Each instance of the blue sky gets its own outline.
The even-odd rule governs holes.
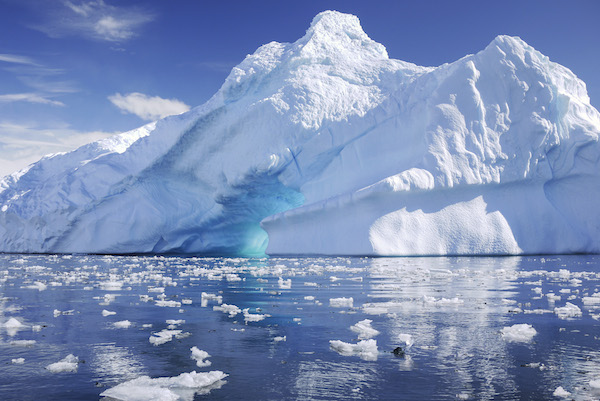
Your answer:
[[[411,1],[277,1],[105,0],[0,0],[0,175],[22,167],[47,153],[71,149],[89,141],[135,128],[163,115],[180,112],[203,103],[219,88],[231,68],[261,45],[270,41],[293,42],[302,36],[313,18],[320,10],[333,9],[358,15],[366,33],[387,48],[390,57],[424,65],[436,66],[482,49],[498,34],[517,35],[554,61],[566,66],[586,82],[593,106],[600,107],[600,1],[507,0],[502,2],[433,0]]]

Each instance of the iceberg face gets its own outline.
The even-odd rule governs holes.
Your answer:
[[[595,204],[600,197],[599,156],[600,114],[590,105],[584,83],[567,69],[551,61],[517,37],[499,36],[481,52],[433,69],[389,58],[384,47],[367,37],[356,17],[328,10],[316,16],[305,36],[293,43],[267,43],[233,69],[219,91],[207,103],[181,115],[169,117],[127,133],[81,147],[73,152],[48,156],[33,165],[0,181],[0,252],[167,253],[228,254],[251,256],[270,254],[422,255],[600,252],[600,216]]]

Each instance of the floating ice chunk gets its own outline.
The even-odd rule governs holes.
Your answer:
[[[527,324],[516,324],[509,327],[504,327],[501,332],[504,339],[509,342],[528,342],[538,333],[531,325]]]
[[[25,360],[24,358],[14,358],[16,359],[11,359],[11,363],[14,364],[24,364]]]
[[[370,339],[368,340],[362,340],[356,344],[346,343],[339,340],[330,340],[330,347],[335,351],[341,355],[346,356],[357,356],[364,360],[369,361],[377,361],[378,349],[376,340]]]
[[[19,331],[28,328],[28,326],[24,324],[20,321],[17,319],[13,317],[10,318],[10,319],[6,321],[3,325],[8,335],[12,337],[16,335]]]
[[[70,354],[58,362],[46,366],[46,369],[53,373],[70,372],[76,372],[78,365],[79,361],[78,357],[77,357],[72,354]]]
[[[584,305],[588,306],[589,305],[600,305],[600,293],[596,293],[591,296],[587,297],[583,297],[582,300],[584,304]]]
[[[403,342],[404,342],[407,348],[409,348],[413,345],[414,341],[412,335],[404,333],[402,333],[397,336],[398,341]]]
[[[267,314],[253,314],[249,313],[249,308],[247,308],[243,310],[244,318],[245,322],[256,322],[264,320],[265,318],[271,316]]]
[[[47,289],[47,285],[39,281],[37,281],[32,284],[24,287],[23,288],[31,289],[35,289],[39,291],[43,291]]]
[[[380,334],[379,331],[371,327],[372,320],[367,319],[360,321],[349,328],[354,332],[358,334],[358,340],[364,340],[369,339],[376,336]]]
[[[105,309],[103,310],[102,311],[102,316],[106,317],[112,315],[116,315],[116,312],[112,311],[109,311]]]
[[[188,299],[186,298],[181,300],[181,303],[185,305],[189,305],[192,304],[192,299]]]
[[[464,304],[464,301],[456,297],[451,299],[445,298],[435,299],[437,298],[425,295],[424,295],[422,299],[425,304],[437,306],[447,306],[460,305]]]
[[[568,301],[564,307],[557,307],[553,309],[555,313],[560,319],[564,319],[582,316],[582,312],[580,308],[576,305],[573,304],[569,302]]]
[[[331,307],[342,308],[346,307],[351,308],[353,307],[353,298],[351,297],[348,298],[342,297],[338,298],[332,298],[328,301],[330,301],[330,305]]]
[[[276,342],[283,342],[287,340],[287,336],[277,336],[272,339]]]
[[[149,338],[150,343],[156,346],[172,341],[174,337],[178,339],[185,338],[191,334],[186,332],[185,333],[180,330],[174,330],[164,329],[164,330],[152,334]]]
[[[17,346],[28,347],[32,346],[36,344],[36,340],[14,340],[10,342],[10,345]]]
[[[55,309],[54,308],[53,315],[55,317],[57,317],[63,315],[72,315],[74,314],[74,310],[70,310],[62,311]]]
[[[241,309],[235,305],[223,304],[218,306],[213,306],[213,310],[215,311],[219,311],[230,314],[229,315],[229,317],[233,317],[240,313]]]
[[[99,285],[102,290],[107,291],[118,291],[122,290],[123,282],[115,281],[107,281],[105,282],[100,282]]]
[[[540,287],[534,287],[536,288],[532,288],[531,291],[537,294],[542,295],[542,288]]]
[[[571,393],[567,391],[561,386],[558,386],[553,393],[553,396],[557,397],[566,398],[571,396]]]
[[[185,323],[186,321],[182,319],[176,319],[178,320],[172,319],[167,319],[165,322],[169,325],[180,325]]]
[[[143,376],[120,384],[101,393],[100,396],[107,397],[122,401],[160,401],[193,400],[196,394],[205,394],[213,389],[220,388],[223,383],[218,383],[229,376],[221,371],[216,371],[197,373],[194,371],[189,373],[183,373],[178,376],[172,377],[151,378],[147,376]]]
[[[157,300],[156,302],[155,300],[155,305],[161,307],[177,307],[177,308],[181,307],[181,302],[172,300]]]
[[[548,300],[548,301],[553,302],[559,301],[561,300],[561,296],[557,295],[553,293],[547,293],[546,296]]]
[[[131,327],[132,323],[128,320],[122,320],[124,321],[120,321],[113,323],[113,325],[115,328],[124,329]]]
[[[314,282],[306,282],[305,281],[304,286],[317,287],[318,287],[318,284]]]
[[[195,360],[198,367],[207,367],[211,365],[211,361],[206,360],[211,356],[207,352],[199,349],[195,346],[190,349],[191,351],[191,359]]]
[[[279,288],[282,289],[291,289],[292,284],[292,280],[290,279],[285,280],[281,277],[279,277],[278,282]]]
[[[202,308],[207,306],[209,301],[213,301],[218,303],[219,304],[223,303],[222,302],[222,296],[219,295],[202,292],[201,297],[201,304]]]
[[[304,300],[312,301],[316,299],[315,298],[314,296],[304,296]]]

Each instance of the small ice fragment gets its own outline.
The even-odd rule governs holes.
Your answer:
[[[185,298],[181,300],[181,303],[185,305],[189,305],[192,304],[192,299],[187,299]]]
[[[7,334],[12,337],[16,335],[18,331],[26,329],[28,326],[22,323],[17,319],[13,317],[10,318],[10,319],[5,322],[3,326],[6,330]]]
[[[283,278],[279,277],[278,282],[279,288],[282,289],[291,289],[292,284],[292,280],[290,279],[284,280]]]
[[[582,316],[582,312],[580,308],[576,305],[573,304],[569,302],[568,301],[564,307],[555,307],[554,310],[555,314],[561,319],[565,319]]]
[[[116,322],[113,324],[115,328],[124,329],[131,327],[132,323],[128,320],[122,320],[124,321],[120,321]]]
[[[409,348],[413,345],[414,341],[412,335],[404,333],[402,333],[397,336],[399,342],[404,342],[407,348]]]
[[[598,293],[588,297],[584,297],[582,298],[583,304],[587,306],[590,305],[600,305],[600,294]]]
[[[149,337],[149,342],[156,346],[172,341],[174,337],[178,339],[184,338],[190,335],[190,333],[183,333],[182,330],[171,330],[165,329],[161,331],[154,333]]]
[[[17,346],[28,347],[32,346],[36,344],[36,340],[14,340],[10,342],[10,345]]]
[[[342,308],[346,307],[351,308],[353,307],[353,298],[351,297],[348,298],[342,297],[338,298],[332,298],[328,301],[330,301],[330,305],[331,307]]]
[[[222,304],[222,296],[220,295],[213,294],[202,292],[201,297],[201,307],[205,307],[207,306],[209,301],[213,301],[219,303],[217,304]]]
[[[123,283],[122,282],[114,281],[106,281],[108,282],[103,282],[99,283],[100,288],[105,291],[120,291],[123,285]]]
[[[571,393],[567,391],[561,386],[558,386],[553,393],[553,396],[557,397],[566,398],[570,396],[571,394]]]
[[[102,316],[106,317],[112,315],[116,315],[116,312],[112,311],[109,311],[105,309],[103,310],[102,311]]]
[[[249,313],[249,308],[247,308],[243,310],[244,318],[245,322],[256,322],[264,320],[265,318],[271,316],[267,314],[253,314]]]
[[[456,398],[460,400],[468,400],[470,397],[471,396],[467,393],[461,393],[456,395]]]
[[[157,300],[156,302],[155,300],[155,305],[161,307],[177,307],[177,308],[181,307],[181,302],[177,301],[169,300]]]
[[[79,359],[75,356],[73,354],[69,354],[68,356],[58,362],[46,366],[46,369],[53,373],[70,372],[76,372],[77,370]]]
[[[32,325],[31,330],[35,332],[38,332],[42,330],[42,325]]]
[[[11,363],[14,364],[24,364],[25,360],[24,358],[14,358],[16,359],[11,359]]]
[[[273,340],[276,342],[281,342],[286,341],[287,337],[285,336],[277,336],[276,338],[275,336]]]
[[[304,286],[317,287],[318,285],[317,283],[313,282],[306,282],[305,281]]]
[[[214,371],[198,373],[193,371],[189,373],[183,373],[178,376],[170,377],[151,378],[148,376],[143,376],[120,384],[101,393],[100,396],[114,399],[122,401],[135,401],[150,400],[161,401],[190,400],[194,399],[194,395],[208,389],[219,388],[219,382],[229,376],[221,371]]]
[[[39,281],[37,281],[32,284],[33,285],[29,285],[23,288],[34,289],[35,289],[39,291],[43,291],[47,289],[47,285]]]
[[[509,342],[528,342],[538,333],[531,325],[527,324],[516,324],[510,327],[504,327],[501,332],[504,339]]]
[[[304,300],[312,301],[316,298],[313,296],[304,296]]]
[[[212,363],[206,359],[210,357],[210,356],[207,352],[199,349],[195,346],[190,349],[191,351],[191,359],[195,360],[198,367],[207,367],[211,365]]]
[[[330,340],[330,347],[335,351],[341,355],[346,356],[357,356],[364,360],[369,361],[373,361],[377,360],[377,356],[378,352],[376,340],[371,339],[367,340],[363,340],[355,344],[346,343],[339,340]]]
[[[235,305],[222,304],[222,305],[217,306],[213,306],[213,310],[215,311],[219,311],[230,314],[229,315],[229,317],[233,317],[240,313],[241,309]]]
[[[375,329],[371,327],[372,320],[367,319],[360,321],[349,328],[354,332],[358,334],[358,340],[364,340],[369,339],[376,336],[381,333]]]

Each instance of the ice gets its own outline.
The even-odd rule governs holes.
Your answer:
[[[72,372],[76,372],[78,367],[79,359],[72,354],[70,354],[58,362],[47,365],[46,368],[49,371],[53,373]]]
[[[414,341],[412,335],[404,333],[400,333],[397,337],[398,341],[402,342],[407,346],[405,347],[409,348],[413,345]]]
[[[370,339],[360,341],[356,344],[346,343],[342,341],[338,340],[330,340],[330,347],[341,355],[346,356],[357,356],[366,361],[373,361],[377,360],[378,352],[377,344],[376,340]]]
[[[576,305],[569,302],[568,301],[564,307],[555,307],[554,309],[554,313],[561,319],[566,319],[571,318],[578,317],[582,316],[582,312],[580,308]]]
[[[195,346],[190,349],[191,351],[191,359],[195,360],[198,367],[207,367],[211,365],[212,363],[206,359],[210,357],[210,356],[207,352],[199,349]]]
[[[172,300],[159,300],[155,301],[155,303],[156,306],[165,307],[181,307],[181,302]]]
[[[292,285],[292,280],[290,279],[284,280],[283,278],[279,277],[278,282],[279,288],[282,289],[290,289]]]
[[[213,310],[216,311],[220,311],[224,313],[228,313],[230,317],[234,317],[243,311],[240,308],[235,305],[223,304],[222,304],[218,306],[213,306]]]
[[[14,364],[24,364],[25,360],[24,358],[13,358],[15,359],[11,359],[11,363]]]
[[[511,342],[527,342],[531,341],[533,337],[538,333],[531,325],[527,324],[516,324],[509,327],[504,327],[501,331],[502,336],[506,341]]]
[[[43,291],[47,289],[47,285],[41,282],[37,281],[30,285],[24,288],[35,289],[39,291]]]
[[[28,347],[32,346],[36,344],[36,340],[13,340],[9,342],[11,345],[16,346]]]
[[[244,320],[246,323],[251,322],[256,322],[261,321],[270,316],[271,315],[265,314],[253,314],[249,313],[249,308],[245,308],[247,309],[243,309]]]
[[[151,378],[147,376],[143,376],[120,384],[101,393],[100,396],[109,397],[116,400],[125,401],[173,401],[177,400],[188,401],[193,401],[195,394],[205,394],[213,389],[221,387],[223,383],[219,383],[226,378],[228,375],[220,371],[213,371],[202,373],[198,373],[193,371],[189,373],[183,373],[178,376],[172,377]]]
[[[349,328],[353,331],[358,334],[358,340],[364,340],[372,338],[380,334],[380,332],[375,329],[371,327],[372,320],[367,319],[360,321]]]
[[[476,255],[600,253],[600,209],[595,207],[600,195],[600,114],[591,105],[584,83],[565,67],[555,63],[517,37],[498,36],[483,50],[437,67],[423,67],[390,58],[384,46],[370,39],[355,16],[328,10],[316,16],[304,36],[292,43],[271,42],[257,49],[232,70],[218,92],[204,104],[186,112],[66,153],[47,156],[21,171],[0,179],[0,252],[71,253],[129,253],[228,254],[255,256],[286,254],[397,255]],[[122,281],[109,278],[99,286],[110,292],[122,289]],[[224,271],[213,279],[241,280],[238,274]],[[564,270],[563,279],[569,279],[571,272]]]
[[[115,328],[122,329],[126,329],[130,327],[131,327],[132,323],[128,320],[124,320],[122,321],[118,321],[113,323],[113,325]]]
[[[153,333],[149,338],[150,343],[156,346],[164,344],[173,340],[174,337],[179,339],[184,338],[190,335],[190,333],[183,332],[182,330],[163,329],[159,332]]]
[[[353,307],[353,303],[354,301],[352,297],[342,297],[338,298],[331,298],[329,301],[331,307],[340,308],[351,308]]]
[[[201,297],[201,304],[202,308],[207,306],[209,301],[212,301],[217,303],[220,304],[224,301],[222,301],[222,296],[219,295],[202,292]]]
[[[558,386],[553,393],[553,396],[563,398],[567,398],[571,396],[571,393],[567,391],[561,386]]]
[[[107,316],[116,315],[116,312],[112,311],[109,311],[105,309],[103,310],[102,311],[102,316],[107,317]]]
[[[278,342],[285,342],[287,340],[287,336],[277,336],[273,338],[273,341]]]
[[[13,337],[20,331],[28,328],[28,326],[24,324],[19,320],[13,317],[12,317],[6,321],[2,326],[6,331],[9,336]]]

